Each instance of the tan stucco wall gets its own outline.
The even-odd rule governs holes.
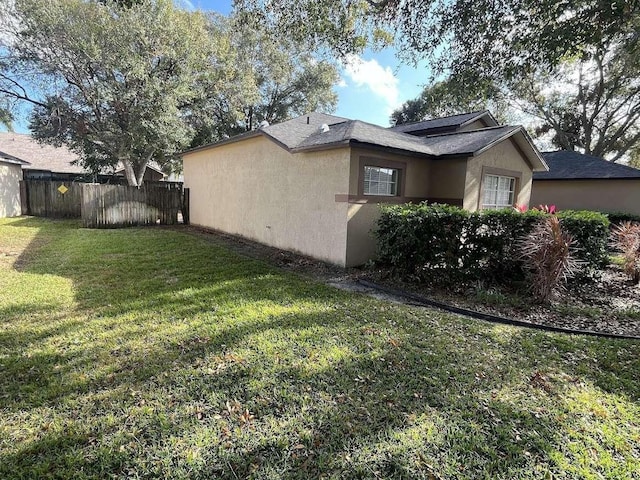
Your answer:
[[[432,173],[429,184],[429,197],[440,199],[448,199],[458,201],[463,199],[465,191],[465,183],[467,164],[466,159],[449,159],[445,160],[434,160],[432,166]]]
[[[194,224],[238,235],[282,249],[294,251],[342,266],[346,264],[347,218],[348,202],[336,202],[335,195],[348,195],[350,154],[348,148],[306,153],[291,154],[270,140],[262,136],[183,155],[185,187],[190,188],[190,221]]]
[[[517,187],[516,204],[528,206],[531,194],[532,172],[531,168],[510,139],[497,144],[477,157],[469,158],[467,162],[466,178],[465,183],[464,208],[470,211],[475,211],[481,208],[480,201],[481,196],[483,167],[488,167],[522,173]]]
[[[640,215],[640,180],[631,179],[627,180],[607,180],[603,180],[537,181],[533,182],[531,198],[531,205],[555,205],[560,209],[592,210],[606,212],[625,212]]]
[[[411,199],[423,199],[430,196],[431,173],[433,166],[433,162],[427,159],[384,153],[378,151],[362,149],[352,149],[351,156],[350,181],[349,195],[357,197],[360,178],[360,158],[363,157],[397,162],[406,164],[406,170],[404,192],[404,197]],[[353,266],[360,265],[373,258],[375,254],[376,244],[372,233],[379,215],[379,200],[366,203],[362,201],[349,202],[348,213],[347,251],[346,253],[347,266]]]
[[[374,150],[370,150],[359,148],[351,148],[349,191],[349,195],[357,195],[358,191],[360,159],[362,157],[397,162],[406,164],[406,183],[404,187],[404,193],[406,197],[427,197],[428,195],[431,164],[431,160],[420,158],[415,158],[408,156],[384,153]]]
[[[482,120],[477,120],[459,129],[459,131],[470,131],[485,128],[488,126]]]
[[[20,166],[16,165],[0,163],[0,218],[19,216],[21,215],[20,188],[19,182],[22,178],[22,171]]]

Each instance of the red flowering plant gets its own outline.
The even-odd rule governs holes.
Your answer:
[[[555,205],[538,205],[540,206],[530,208],[532,210],[539,211],[550,214],[554,215],[558,211]],[[528,211],[528,207],[525,205],[515,205],[514,208],[517,212],[524,213]]]

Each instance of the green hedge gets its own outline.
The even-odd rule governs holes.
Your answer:
[[[640,223],[640,215],[622,212],[610,212],[605,214],[608,218],[612,226],[613,225],[617,225],[623,222],[633,222]]]
[[[608,261],[609,228],[610,222],[606,215],[598,212],[588,211],[582,211],[562,210],[557,215],[563,228],[572,235],[577,245],[579,259],[586,263],[584,269],[586,273],[590,273],[606,265]]]
[[[443,283],[475,280],[480,278],[507,281],[524,279],[524,273],[516,251],[516,241],[529,233],[537,221],[549,214],[533,210],[523,213],[510,209],[494,211],[469,212],[454,206],[421,203],[423,204],[383,205],[375,234],[378,246],[378,260],[403,276]],[[562,224],[576,240],[579,258],[584,261],[584,273],[591,273],[607,261],[608,221],[606,216],[593,212],[564,211],[558,214]]]

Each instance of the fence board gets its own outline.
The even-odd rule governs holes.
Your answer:
[[[116,227],[137,225],[164,224],[178,224],[178,213],[185,210],[182,184],[174,182],[155,182],[143,185],[141,188],[109,184],[98,184],[76,183],[68,181],[24,180],[23,187],[26,214],[37,216],[63,218],[82,218],[83,224],[88,227]],[[63,195],[58,189],[63,185],[68,189]]]
[[[36,216],[59,218],[79,218],[81,215],[81,184],[68,181],[24,180],[24,189],[26,209],[28,214]],[[65,193],[58,191],[62,185],[67,189]]]
[[[93,228],[112,227],[119,227],[139,225],[165,224],[170,225],[178,223],[178,213],[182,208],[182,189],[180,184],[157,185],[144,185],[140,188],[116,185],[90,184],[83,184],[82,189],[81,213],[84,226]]]

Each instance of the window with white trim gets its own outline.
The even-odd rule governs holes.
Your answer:
[[[484,179],[483,209],[498,209],[507,208],[513,206],[515,202],[515,194],[516,178],[497,175],[485,174]]]
[[[364,166],[364,194],[367,195],[392,196],[398,196],[398,182],[400,171],[399,169],[387,168],[371,166]]]

